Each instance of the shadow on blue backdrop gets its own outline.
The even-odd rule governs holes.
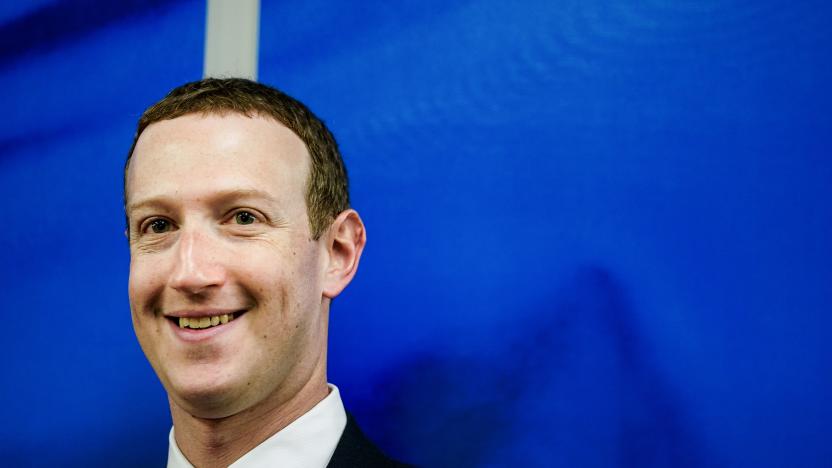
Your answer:
[[[428,466],[552,466],[703,467],[702,449],[678,396],[656,367],[650,351],[640,337],[626,292],[609,271],[595,265],[579,269],[568,283],[558,286],[545,308],[523,315],[525,325],[506,334],[490,336],[493,343],[488,355],[465,358],[432,354],[416,355],[386,371],[373,382],[376,398],[361,403],[364,417],[372,421],[373,435],[395,454]]]

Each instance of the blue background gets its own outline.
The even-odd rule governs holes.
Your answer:
[[[426,466],[819,467],[832,464],[832,419],[829,334],[832,281],[832,184],[830,92],[832,45],[832,10],[826,2],[744,1],[540,1],[278,2],[262,1],[260,79],[301,99],[326,121],[338,138],[351,175],[353,201],[369,228],[369,243],[357,278],[332,309],[329,375],[366,431],[392,455]],[[206,10],[203,1],[41,1],[5,2],[0,9],[0,208],[5,222],[0,230],[3,367],[0,391],[0,464],[7,466],[157,466],[165,463],[169,418],[165,395],[133,336],[126,291],[129,253],[123,234],[121,170],[139,114],[173,86],[201,77]]]

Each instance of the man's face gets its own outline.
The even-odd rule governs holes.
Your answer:
[[[174,404],[197,416],[213,418],[228,416],[268,400],[278,404],[300,390],[314,374],[325,370],[328,299],[321,297],[327,258],[325,242],[311,240],[304,195],[310,160],[306,147],[294,133],[269,117],[247,117],[231,112],[226,115],[189,115],[152,124],[139,137],[130,165],[126,187],[131,257],[129,295],[135,332],[146,355]]]

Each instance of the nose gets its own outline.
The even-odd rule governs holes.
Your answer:
[[[221,261],[220,249],[208,234],[193,230],[189,231],[183,229],[177,242],[178,244],[175,250],[174,267],[169,279],[169,287],[188,295],[197,295],[207,293],[213,288],[220,288],[226,282],[226,270]]]

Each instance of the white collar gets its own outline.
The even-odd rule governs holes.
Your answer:
[[[278,466],[287,468],[302,467],[326,467],[334,452],[346,424],[346,413],[337,387],[328,383],[330,391],[326,397],[309,411],[235,461],[229,468],[253,468]],[[193,468],[176,444],[172,427],[169,436],[168,468]]]

